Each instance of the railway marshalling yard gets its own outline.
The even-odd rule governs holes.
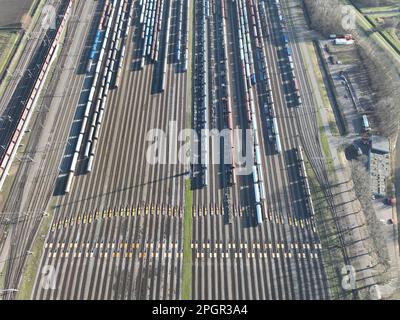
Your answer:
[[[65,299],[330,299],[331,291],[316,216],[310,195],[306,167],[313,167],[317,178],[324,179],[327,175],[319,137],[314,95],[305,66],[304,54],[296,40],[296,23],[288,13],[293,1],[264,1],[100,0],[96,1],[72,1],[72,12],[62,39],[62,47],[40,100],[46,111],[37,113],[24,144],[23,158],[11,175],[3,211],[16,215],[16,223],[1,225],[3,236],[1,248],[10,247],[2,281],[5,288],[21,288],[18,292],[8,292],[5,298]],[[176,132],[185,129],[250,129],[254,137],[252,149],[258,151],[248,175],[238,175],[238,169],[226,164],[150,164],[147,158],[149,143],[147,133],[152,129],[171,130],[171,123]],[[199,139],[199,153],[219,154],[212,143]],[[121,27],[122,38],[111,39],[115,24]],[[239,148],[237,139],[232,135],[230,150]],[[111,32],[108,40],[104,35],[109,25]],[[103,46],[104,61],[98,57]],[[94,55],[93,45],[101,41]],[[152,36],[148,41],[147,22]],[[172,148],[169,140],[164,147]]]

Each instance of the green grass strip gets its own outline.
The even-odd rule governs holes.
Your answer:
[[[184,215],[183,238],[183,262],[182,281],[181,300],[191,300],[192,269],[192,248],[191,250],[193,220],[192,215],[193,197],[193,193],[191,189],[191,179],[185,179],[185,210]],[[192,57],[192,53],[194,34],[194,11],[193,0],[188,0],[189,26],[189,31],[191,27],[191,31],[188,41],[188,62],[187,79],[188,83],[187,96],[187,115],[186,120],[188,129],[191,127],[192,111],[193,101],[192,97],[193,89],[192,82],[193,84],[192,71],[193,66]]]
[[[191,298],[192,269],[192,252],[191,248],[192,238],[192,223],[193,221],[192,214],[193,194],[191,188],[191,182],[189,178],[185,182],[185,209],[184,220],[183,259],[183,266],[182,295],[182,300],[190,300]]]

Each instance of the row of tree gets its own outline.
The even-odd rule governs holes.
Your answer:
[[[343,17],[342,9],[344,11],[344,7],[339,0],[303,0],[311,23],[311,27],[327,36],[333,33],[343,33],[344,29],[342,25]]]
[[[398,73],[398,69],[394,67],[393,63],[381,49],[375,46],[370,38],[364,37],[357,35],[357,46],[360,59],[367,73],[370,87],[374,93],[373,97],[375,102],[373,111],[378,120],[380,132],[387,137],[395,137],[398,133],[400,117],[400,106],[398,98],[400,95],[400,78]]]
[[[375,102],[373,112],[378,121],[380,132],[387,137],[393,137],[397,135],[400,118],[400,106],[398,103],[398,99],[400,92],[400,79],[399,74],[400,66],[396,69],[393,63],[382,49],[361,30],[354,21],[355,17],[354,11],[348,6],[344,5],[338,0],[303,0],[310,18],[312,28],[322,33],[326,36],[333,33],[351,33],[356,40],[360,61],[367,72],[368,78]],[[367,1],[359,1],[359,4],[368,5]],[[384,3],[383,2],[379,5],[391,4],[390,0]]]
[[[371,197],[370,178],[363,162],[358,160],[354,160],[350,162],[350,167],[354,186],[354,190],[358,200],[359,200],[365,217],[366,224],[371,240],[372,245],[370,249],[376,256],[379,263],[387,270],[390,266],[389,261],[389,256],[382,222],[378,220],[376,215]]]
[[[392,137],[397,134],[400,120],[400,104],[398,103],[400,94],[400,78],[397,70],[384,51],[358,27],[355,18],[355,13],[351,7],[343,5],[339,0],[303,0],[306,7],[312,28],[327,36],[331,34],[350,33],[354,36],[360,58],[360,64],[366,69],[372,95],[375,102],[373,109],[374,116],[377,118],[381,133],[388,137]],[[382,224],[377,218],[371,198],[370,178],[363,162],[359,161],[351,161],[351,167],[352,177],[356,195],[360,202],[365,218],[369,235],[372,241],[371,252],[375,253],[379,263],[386,269],[389,267],[389,257]],[[372,4],[365,0],[357,2],[360,5],[368,6]],[[381,5],[387,5],[392,3],[382,1]]]

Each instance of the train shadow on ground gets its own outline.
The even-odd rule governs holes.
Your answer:
[[[68,174],[69,172],[72,160],[75,150],[79,134],[81,127],[81,121],[83,117],[85,110],[88,92],[81,92],[77,107],[75,112],[73,121],[68,135],[67,142],[64,149],[63,157],[61,160],[59,167],[59,176],[57,180],[54,195],[62,195],[65,188],[66,183],[66,179],[64,179],[64,175]],[[89,86],[84,82],[84,88],[88,88]],[[89,79],[86,79],[88,84]]]
[[[160,62],[156,62],[153,66],[152,80],[151,91],[151,95],[153,95],[158,94],[163,92],[161,85],[163,74],[163,72],[162,67]]]
[[[188,175],[190,173],[185,171],[185,172],[176,173],[176,174],[169,176],[149,181],[147,181],[143,183],[116,189],[108,192],[106,192],[99,194],[94,195],[86,198],[78,199],[75,201],[71,201],[66,203],[62,205],[59,206],[61,207],[65,207],[73,204],[80,203],[85,201],[97,199],[99,198],[116,194],[120,192],[125,192],[131,190],[137,189],[142,187],[160,182],[173,179],[177,179]],[[59,191],[59,195],[64,195],[63,190],[65,189],[59,189],[66,184],[66,177],[64,181],[64,177],[59,177],[58,182],[60,183],[60,187],[55,188]]]
[[[296,149],[292,149],[284,152],[284,160],[287,168],[288,176],[289,194],[291,194],[292,203],[296,203],[300,202],[303,209],[305,208],[304,200],[305,195],[303,191],[303,186],[301,180],[301,178],[296,156]],[[293,205],[293,209],[296,216],[298,217],[307,218],[302,216],[309,210],[301,210],[301,212],[298,211],[298,205]],[[301,190],[300,195],[296,190]]]
[[[53,196],[61,196],[65,195],[65,189],[67,182],[68,176],[59,176],[56,180],[55,188],[54,189]]]
[[[255,201],[254,196],[252,174],[248,175],[238,176],[237,181],[242,187],[241,187],[239,192],[240,206],[247,208],[244,210],[242,210],[241,225],[242,228],[252,228],[256,226],[255,215],[255,210],[254,205]]]

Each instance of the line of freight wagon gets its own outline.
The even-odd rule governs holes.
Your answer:
[[[238,34],[240,50],[240,59],[242,62],[242,70],[243,82],[246,88],[246,108],[248,120],[253,135],[254,147],[254,165],[252,169],[252,173],[255,201],[255,211],[257,224],[262,224],[263,220],[263,209],[266,216],[267,213],[266,196],[263,172],[262,167],[258,127],[256,119],[255,103],[251,86],[256,84],[254,69],[254,64],[253,53],[251,44],[246,4],[244,0],[236,1],[236,8],[238,27]],[[255,15],[253,6],[251,6],[250,12],[252,12],[252,16]],[[251,20],[255,22],[253,26],[256,26],[255,19]],[[260,46],[260,41],[256,43]],[[257,38],[259,41],[259,37],[257,33]]]
[[[219,5],[220,15],[219,24],[218,28],[221,32],[222,38],[222,56],[221,66],[224,70],[223,72],[225,76],[222,78],[225,83],[222,84],[225,89],[224,94],[221,101],[225,116],[227,127],[230,131],[230,157],[231,157],[228,170],[228,175],[229,183],[233,185],[236,184],[235,163],[235,142],[233,130],[233,118],[231,97],[230,88],[230,78],[229,73],[227,69],[228,47],[227,34],[227,30],[226,23],[227,19],[225,3],[224,1],[219,1],[220,7]]]
[[[209,13],[209,5],[207,0],[201,0],[198,4],[198,8],[200,13],[199,20],[198,46],[199,50],[198,60],[200,63],[196,65],[199,84],[197,88],[198,96],[198,108],[197,112],[199,121],[199,128],[201,131],[200,147],[202,184],[204,187],[208,186],[208,171],[209,161],[208,154],[209,150],[208,139],[206,132],[208,128],[208,112],[207,95],[208,91],[207,52],[207,40],[205,36],[207,25],[206,19]]]
[[[304,160],[304,151],[301,145],[296,150],[296,156],[300,175],[305,192],[306,198],[306,203],[312,217],[316,216],[315,215],[314,207],[312,198],[310,186]]]
[[[85,135],[87,134],[87,139],[84,151],[84,158],[88,159],[86,171],[91,172],[93,168],[93,163],[99,137],[100,130],[105,110],[106,102],[109,91],[113,86],[118,87],[122,70],[122,66],[126,47],[126,36],[129,32],[132,20],[133,8],[132,1],[124,0],[104,1],[103,17],[98,24],[97,34],[101,34],[100,38],[96,36],[92,51],[90,66],[88,73],[92,78],[92,83],[82,122],[78,139],[72,159],[65,189],[65,193],[69,193],[71,189],[73,177],[76,170],[80,152],[82,148]],[[102,39],[101,48],[97,45],[98,39]],[[90,117],[92,120],[88,129]]]
[[[280,0],[275,0],[275,5],[278,16],[279,23],[281,32],[281,40],[284,47],[284,52],[286,53],[288,61],[288,65],[290,66],[291,79],[294,92],[294,102],[297,107],[299,107],[302,105],[302,101],[300,93],[300,89],[299,85],[294,68],[294,64],[292,54],[292,50],[290,46],[289,39],[287,32],[285,19],[284,19],[281,7]]]

